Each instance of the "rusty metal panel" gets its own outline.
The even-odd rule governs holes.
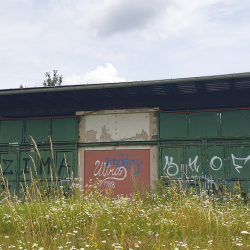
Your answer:
[[[78,119],[76,118],[67,118],[65,119],[52,119],[52,141],[55,142],[74,142],[78,140],[78,135],[77,131],[78,123]]]
[[[25,142],[31,142],[31,140],[30,136],[32,136],[35,141],[39,143],[40,142],[48,142],[48,137],[50,133],[50,124],[49,119],[44,119],[40,120],[27,120],[26,123],[26,129],[25,138]]]
[[[187,116],[186,114],[168,113],[159,113],[159,139],[179,138],[183,138],[187,137],[187,127],[188,123],[187,120]]]
[[[23,121],[1,121],[0,141],[0,143],[21,143],[23,138]]]
[[[219,129],[219,121],[217,112],[204,112],[200,113],[192,113],[188,116],[190,116],[190,137],[193,138],[197,138],[204,137],[202,138],[211,137],[218,137]]]
[[[249,130],[250,124],[250,110],[238,110],[236,111],[229,111],[221,112],[222,135],[224,137],[239,137],[250,136],[250,128]]]
[[[124,194],[124,195],[132,193],[134,185],[133,180],[133,176],[138,183],[138,184],[143,185],[149,188],[150,182],[150,149],[137,149],[133,150],[97,150],[85,151],[84,156],[84,182],[86,186],[92,179],[92,184],[98,178],[101,182],[101,188],[112,188],[115,194]]]

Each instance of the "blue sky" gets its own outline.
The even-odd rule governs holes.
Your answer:
[[[33,0],[0,0],[0,89],[17,88],[21,84],[27,87],[42,86],[45,72],[51,72],[55,69],[64,77],[62,85],[127,81],[153,80],[246,72],[250,71],[249,67],[250,49],[250,1],[244,0],[191,0],[187,1],[179,0],[47,0],[40,1]]]

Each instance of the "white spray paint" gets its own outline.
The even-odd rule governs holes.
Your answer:
[[[212,170],[217,171],[220,169],[221,169],[222,165],[222,159],[220,157],[216,156],[215,156],[211,159],[210,164],[210,166]],[[216,160],[217,158],[220,162],[220,166],[218,167],[214,164],[214,160]]]
[[[170,163],[169,160],[168,156],[165,156],[166,163],[164,169],[164,171],[167,167],[167,174],[170,176],[176,176],[178,174],[179,170],[179,168],[177,164],[173,163],[173,157],[170,157]],[[175,168],[175,172],[173,174],[169,173],[169,170],[173,168],[174,170]]]
[[[233,163],[233,165],[234,165],[237,172],[240,173],[240,170],[238,170],[244,167],[240,165],[237,165],[235,162],[235,160],[243,160],[244,162],[244,166],[248,161],[249,159],[250,161],[250,154],[248,157],[244,158],[236,158],[232,153],[231,155]]]
[[[111,166],[109,163],[107,167],[106,164],[106,162],[102,162],[102,164],[98,159],[95,163],[96,168],[95,168],[94,172],[94,176],[99,177],[105,177],[105,179],[103,179],[101,185],[106,181],[109,180],[116,180],[120,181],[124,180],[127,176],[127,171],[125,167],[123,166],[118,167],[114,166]]]

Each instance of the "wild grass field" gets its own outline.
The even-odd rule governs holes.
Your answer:
[[[72,180],[70,192],[65,195],[62,188],[39,188],[38,181],[33,179],[32,183],[20,197],[10,196],[7,191],[2,193],[0,207],[0,249],[108,249],[217,249],[250,249],[250,205],[243,201],[239,192],[234,195],[225,193],[217,196],[209,196],[201,190],[200,194],[196,194],[195,189],[187,191],[181,190],[176,183],[166,187],[159,183],[157,190],[140,192],[136,185],[134,193],[129,197],[112,197],[112,191],[104,193],[98,189],[98,183],[90,184],[82,191],[77,179]]]
[[[83,190],[79,180],[70,177],[70,188],[65,190],[57,180],[47,181],[43,182],[30,176],[32,182],[23,186],[21,192],[15,195],[9,193],[8,184],[0,170],[2,186],[0,194],[0,249],[41,249],[47,250],[62,249],[126,249],[130,250],[141,249],[150,250],[171,249],[175,250],[182,249],[250,249],[250,202],[242,198],[241,189],[236,186],[233,194],[229,193],[224,188],[222,193],[208,196],[206,192],[198,188],[199,192],[194,189],[186,190],[181,183],[173,183],[167,187],[161,180],[154,190],[141,190],[134,182],[134,192],[128,197],[115,197],[111,190],[104,191],[99,188],[100,182],[87,184]],[[39,156],[39,151],[35,141],[31,138]],[[51,150],[53,150],[51,141]]]

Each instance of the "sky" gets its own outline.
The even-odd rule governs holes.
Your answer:
[[[250,0],[242,0],[133,0],[0,0],[0,89],[19,88],[20,84],[26,87],[42,87],[46,72],[52,72],[58,69],[58,74],[63,76],[63,85],[89,84],[169,79],[249,72],[250,48]]]

